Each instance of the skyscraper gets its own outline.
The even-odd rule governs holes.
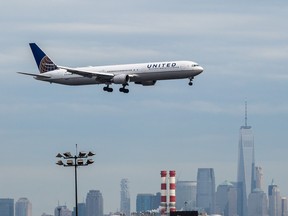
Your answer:
[[[255,169],[255,188],[257,188],[263,190],[263,172],[262,167],[256,166]]]
[[[197,190],[196,203],[198,208],[205,210],[205,212],[209,214],[213,214],[215,209],[215,182],[214,169],[212,168],[199,168],[197,174]]]
[[[197,182],[195,181],[177,181],[176,184],[176,198],[177,196],[176,208],[178,211],[182,210],[186,211],[190,211],[196,208],[196,200],[197,186]]]
[[[101,192],[98,190],[90,190],[87,195],[86,198],[86,215],[89,216],[103,216],[103,198]]]
[[[215,212],[216,213],[225,216],[233,216],[237,215],[237,188],[231,183],[227,181],[225,181],[217,187],[216,197]]]
[[[288,216],[288,205],[287,198],[286,197],[282,197],[281,200],[281,216]]]
[[[30,201],[26,198],[20,198],[15,204],[15,216],[32,216],[32,205]]]
[[[248,216],[268,216],[268,205],[267,196],[261,189],[257,188],[253,190],[253,192],[249,194],[248,199]]]
[[[130,197],[128,179],[122,179],[120,185],[121,189],[120,194],[120,212],[124,213],[126,216],[130,216]]]
[[[269,208],[269,216],[281,216],[281,200],[280,191],[277,185],[275,185],[272,181],[271,185],[268,186],[268,190]]]
[[[255,187],[255,173],[254,175],[255,170],[254,147],[254,139],[251,127],[247,125],[247,103],[245,103],[245,125],[240,127],[239,145],[238,154],[238,171],[237,175],[238,189],[238,215],[247,216],[247,201],[248,195],[252,192]]]
[[[144,213],[142,212],[150,211],[156,209],[154,205],[155,201],[155,197],[157,197],[153,194],[137,194],[136,201],[136,212],[139,213]],[[159,207],[158,205],[157,209]]]
[[[1,216],[14,216],[14,199],[5,198],[1,198],[0,201],[0,210]]]

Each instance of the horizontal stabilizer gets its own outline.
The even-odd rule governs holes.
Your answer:
[[[50,76],[38,74],[35,74],[23,72],[17,72],[17,73],[25,75],[27,75],[39,78],[52,78]]]

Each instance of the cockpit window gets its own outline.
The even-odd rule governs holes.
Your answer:
[[[200,65],[197,64],[192,64],[192,67],[196,67]]]

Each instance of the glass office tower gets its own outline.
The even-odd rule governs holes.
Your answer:
[[[130,201],[129,184],[128,179],[122,179],[120,185],[121,189],[120,194],[120,212],[124,213],[125,215],[126,216],[130,216]]]
[[[277,185],[275,185],[272,181],[271,185],[268,186],[268,190],[269,208],[269,216],[281,216],[281,199],[280,190]]]
[[[211,214],[215,213],[215,182],[214,169],[212,168],[199,168],[197,174],[197,190],[196,201],[197,207],[201,210],[199,211],[204,210],[206,213]]]
[[[30,201],[26,198],[20,198],[15,204],[15,216],[32,216],[32,205]]]
[[[14,199],[4,198],[0,198],[0,210],[1,216],[14,216]]]
[[[176,184],[176,198],[177,196],[176,205],[176,209],[179,211],[190,211],[196,209],[196,200],[197,186],[197,182],[195,181],[177,181]]]
[[[86,198],[86,215],[89,216],[103,216],[103,198],[102,193],[98,190],[90,190],[87,195]]]

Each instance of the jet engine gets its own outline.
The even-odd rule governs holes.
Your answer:
[[[127,84],[129,82],[130,78],[128,75],[124,74],[118,74],[120,75],[115,75],[112,79],[111,81],[116,84]]]

